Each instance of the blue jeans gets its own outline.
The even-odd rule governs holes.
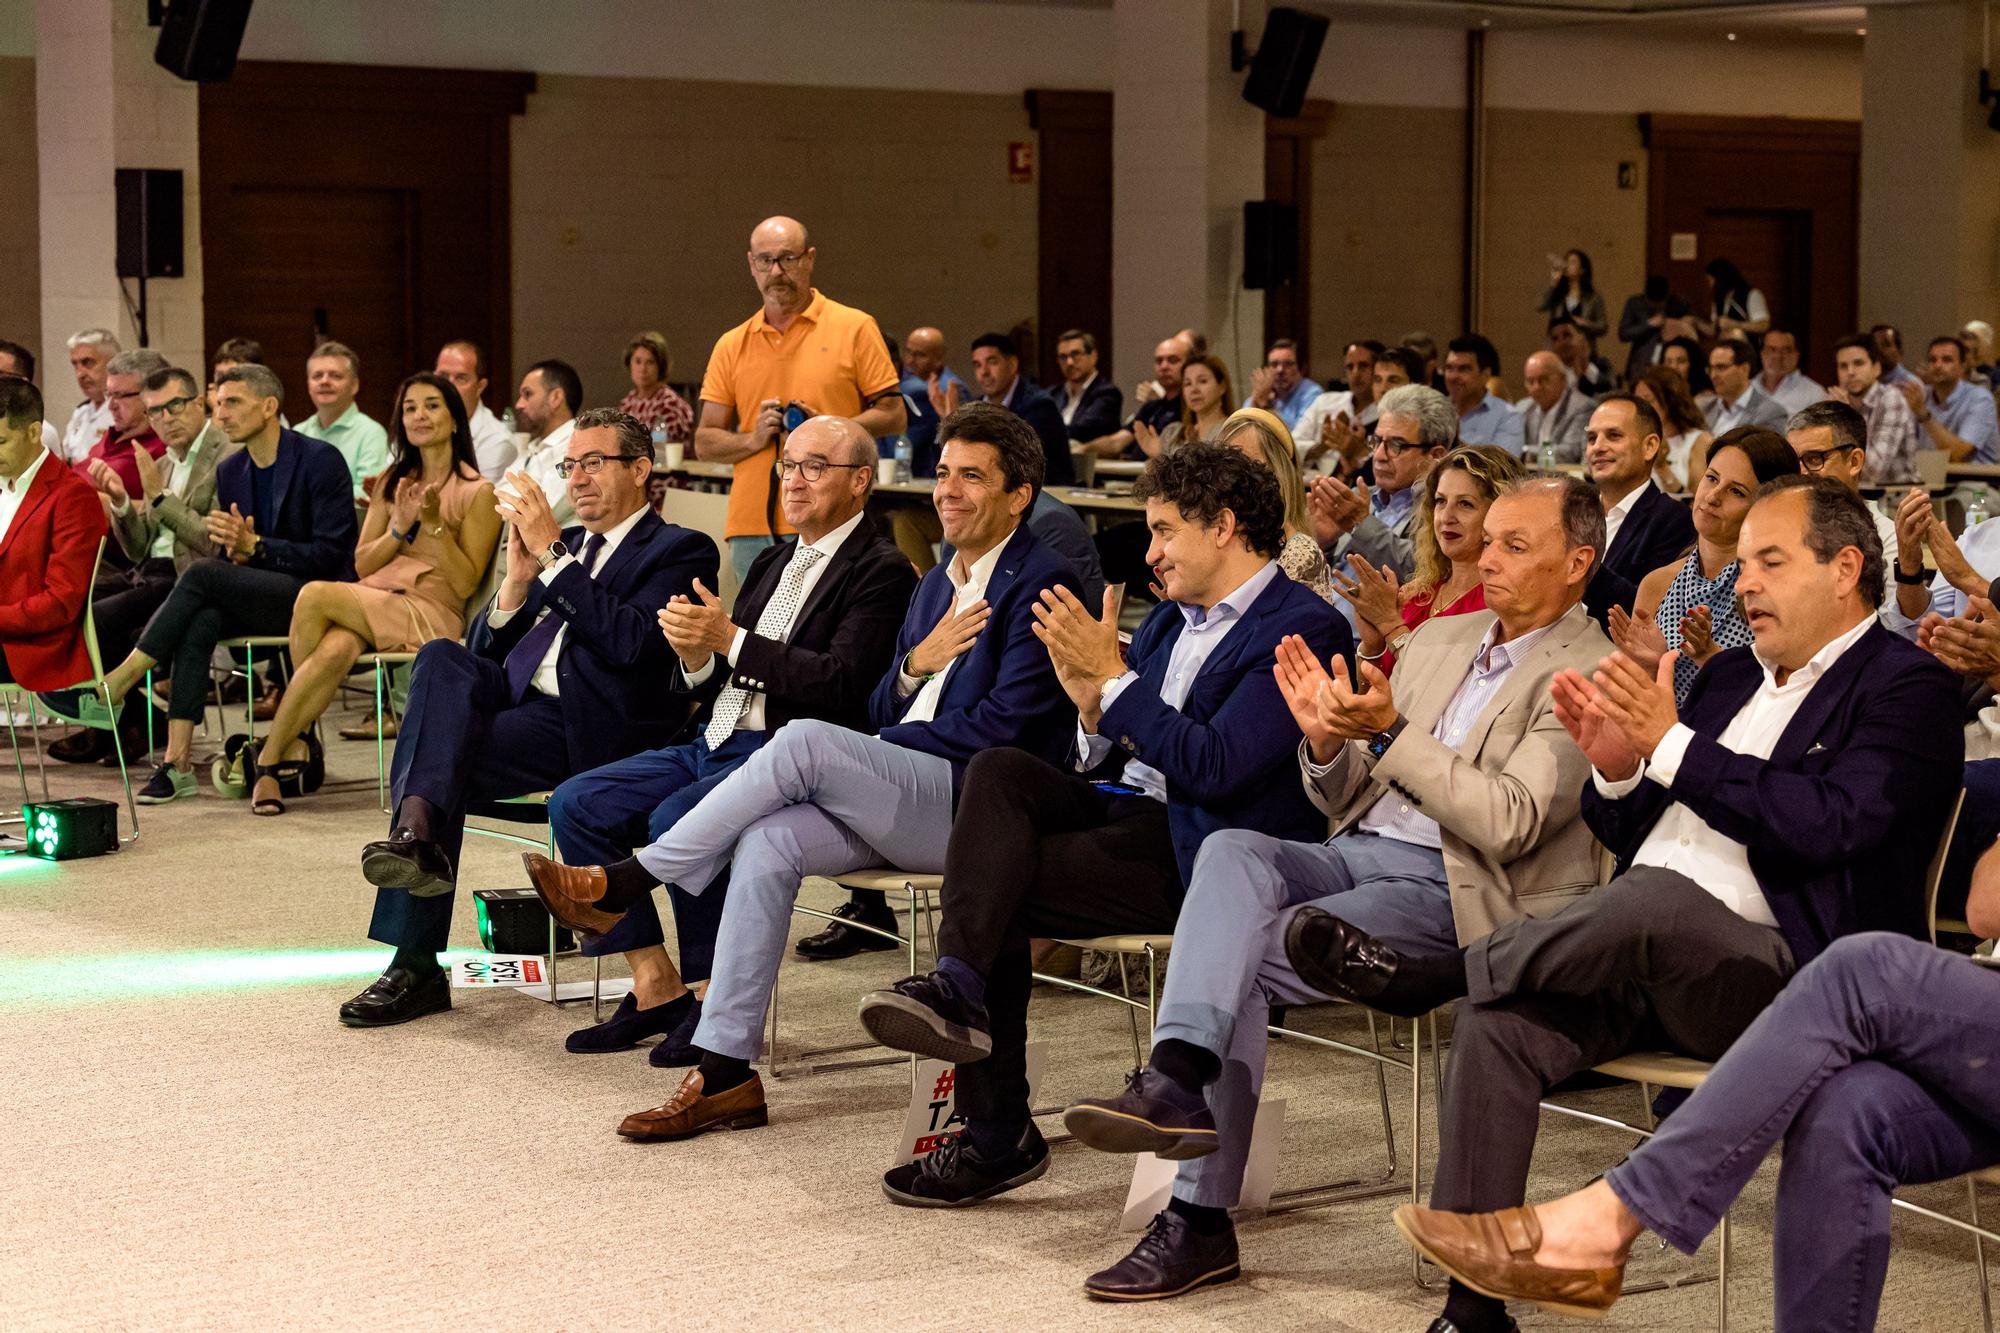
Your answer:
[[[1606,1175],[1606,1182],[1646,1227],[1685,1252],[1695,1250],[1782,1135],[1786,1144],[1778,1185],[1774,1264],[1778,1330],[1873,1329],[1889,1255],[1891,1196],[1894,1186],[1945,1179],[2000,1162],[2000,973],[1904,936],[1875,933],[1842,938],[1800,972],[1735,1042],[1707,1080],[1649,1141]]]
[[[1181,1164],[1173,1193],[1187,1202],[1226,1208],[1237,1204],[1266,1061],[1268,1009],[1274,1004],[1311,1003],[1329,999],[1300,980],[1287,959],[1283,941],[1289,918],[1307,904],[1330,912],[1405,952],[1430,954],[1455,948],[1456,936],[1443,860],[1439,851],[1367,833],[1350,833],[1323,844],[1289,841],[1254,832],[1223,829],[1203,841],[1178,922],[1171,962],[1154,1036],[1156,1041],[1172,1038],[1198,1045],[1221,1060],[1221,1073],[1206,1095],[1218,1125],[1218,1151]]]
[[[775,544],[776,538],[770,535],[733,536],[727,539],[728,556],[739,587],[743,584],[756,557],[765,549]]]
[[[702,735],[690,743],[641,753],[573,777],[554,789],[549,804],[550,822],[566,864],[604,865],[627,858],[635,848],[659,839],[712,788],[766,742],[767,732],[738,730],[713,753]],[[709,977],[725,894],[721,883],[700,895],[690,894],[670,882],[666,887],[674,913],[682,979],[692,982]],[[651,894],[636,901],[612,930],[581,945],[585,957],[618,954],[664,944],[664,933]]]

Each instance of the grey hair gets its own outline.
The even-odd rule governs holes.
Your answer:
[[[264,365],[252,362],[239,362],[217,375],[215,383],[219,386],[233,382],[242,382],[257,398],[275,398],[282,406],[284,395],[283,383],[275,373]]]
[[[121,345],[113,332],[100,328],[88,328],[71,335],[66,341],[66,347],[71,350],[84,346],[94,346],[104,349],[115,355],[120,351]]]
[[[1856,590],[1871,611],[1880,607],[1887,564],[1880,536],[1863,498],[1845,484],[1828,477],[1799,473],[1779,476],[1766,483],[1759,492],[1758,502],[1791,490],[1804,490],[1806,502],[1805,544],[1820,564],[1830,563],[1844,548],[1855,547],[1863,559]]]
[[[1392,389],[1380,399],[1380,415],[1395,414],[1417,421],[1419,441],[1425,448],[1450,448],[1457,440],[1458,414],[1444,394],[1425,385],[1407,384]]]
[[[108,362],[105,369],[107,375],[135,375],[143,378],[159,370],[167,368],[170,364],[163,355],[153,349],[134,349],[117,353]]]
[[[1832,400],[1820,400],[1791,415],[1786,426],[1787,434],[1824,427],[1830,431],[1831,447],[1838,449],[1865,449],[1867,444],[1867,422],[1853,406]]]
[[[1511,483],[1501,490],[1501,496],[1536,495],[1552,495],[1559,500],[1561,522],[1566,551],[1588,546],[1594,554],[1586,578],[1592,577],[1603,562],[1606,544],[1606,521],[1602,502],[1595,487],[1581,477],[1535,473]]]

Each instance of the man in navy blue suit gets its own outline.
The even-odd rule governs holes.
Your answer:
[[[1657,459],[1664,447],[1662,423],[1651,405],[1629,394],[1611,394],[1601,399],[1586,424],[1584,459],[1605,511],[1608,549],[1586,593],[1586,606],[1602,624],[1614,604],[1631,611],[1639,585],[1647,575],[1683,555],[1695,539],[1690,510],[1684,502],[1659,490],[1652,479]]]
[[[379,889],[369,936],[396,949],[382,976],[339,1009],[348,1026],[384,1026],[451,1008],[448,978],[435,957],[446,945],[467,808],[554,787],[569,776],[665,743],[688,719],[686,695],[662,688],[676,657],[656,623],[660,608],[717,579],[720,555],[710,537],[662,521],[646,502],[652,455],[649,431],[633,417],[609,408],[580,413],[558,469],[581,525],[561,528],[540,485],[522,471],[506,474],[499,509],[508,529],[505,575],[492,605],[476,621],[465,644],[436,639],[419,651],[392,767],[394,813],[389,837],[363,848],[362,874]]]
[[[1505,924],[1463,950],[1407,955],[1330,917],[1288,935],[1288,956],[1303,978],[1388,1012],[1415,1016],[1464,996],[1444,1093],[1441,1151],[1431,1207],[1446,1212],[1486,1212],[1522,1203],[1541,1096],[1565,1078],[1632,1051],[1662,1047],[1711,1062],[1719,1057],[1797,971],[1837,939],[1868,930],[1924,935],[1923,877],[1960,781],[1963,748],[1956,677],[1933,658],[1877,624],[1883,554],[1873,521],[1856,494],[1831,478],[1792,475],[1769,483],[1742,526],[1738,591],[1756,642],[1718,655],[1702,670],[1677,718],[1670,653],[1654,677],[1616,653],[1589,679],[1570,671],[1555,678],[1556,711],[1594,769],[1583,816],[1619,863],[1612,882],[1554,915]],[[1512,1327],[1502,1305],[1455,1281],[1438,1326],[1475,1333]]]
[[[1063,486],[1074,484],[1075,476],[1070,453],[1070,438],[1060,409],[1051,395],[1020,377],[1018,349],[1011,336],[989,332],[976,339],[972,346],[974,376],[987,402],[998,404],[1024,420],[1034,430],[1044,449],[1044,478],[1046,485]]]
[[[933,501],[956,555],[921,581],[897,639],[894,662],[875,689],[868,706],[875,737],[819,719],[792,720],[635,858],[608,866],[572,867],[530,856],[529,875],[557,917],[585,930],[606,930],[634,901],[664,881],[699,895],[727,868],[730,882],[711,975],[694,1041],[700,1060],[666,1104],[625,1117],[617,1132],[641,1142],[685,1138],[709,1129],[759,1126],[767,1120],[763,1087],[748,1062],[760,1052],[767,1002],[785,948],[792,906],[804,876],[837,874],[885,862],[916,874],[941,872],[961,777],[975,755],[1010,744],[1053,759],[1065,746],[1075,719],[1047,654],[1035,640],[1034,606],[1043,590],[1078,587],[1067,561],[1039,542],[1023,521],[1041,480],[1042,446],[1024,422],[996,405],[968,404],[945,418]]]
[[[1197,850],[1217,828],[1249,829],[1288,839],[1310,836],[1322,818],[1290,772],[1301,736],[1272,674],[1277,646],[1287,635],[1299,635],[1317,655],[1351,653],[1352,637],[1342,616],[1274,563],[1284,539],[1284,503],[1270,471],[1226,446],[1196,444],[1151,461],[1137,484],[1153,539],[1146,558],[1167,591],[1122,658],[1111,600],[1101,620],[1066,590],[1049,590],[1036,608],[1037,632],[1078,715],[1065,769],[1021,750],[995,749],[976,757],[968,771],[946,858],[939,968],[863,998],[861,1020],[886,1045],[957,1063],[957,1105],[968,1121],[961,1140],[888,1173],[883,1185],[891,1200],[916,1206],[967,1205],[1033,1180],[1047,1169],[1049,1148],[1030,1119],[1025,1057],[1031,938],[1173,931]],[[1117,782],[1087,779],[1114,756],[1124,761]]]

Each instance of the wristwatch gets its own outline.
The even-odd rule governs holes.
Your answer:
[[[1375,733],[1370,739],[1367,747],[1371,757],[1378,759],[1390,748],[1407,725],[1406,718],[1399,716],[1385,730]]]
[[[1896,583],[1911,586],[1921,586],[1930,583],[1930,577],[1927,571],[1921,569],[1914,573],[1906,573],[1902,568],[1899,561],[1894,568],[1894,579]]]
[[[540,568],[545,570],[558,560],[570,554],[564,542],[559,538],[550,543],[545,552],[539,554],[535,557]]]

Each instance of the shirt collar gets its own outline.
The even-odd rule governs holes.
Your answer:
[[[962,594],[968,587],[984,592],[1005,548],[1018,530],[1018,526],[1011,531],[991,549],[972,563],[967,575],[962,577],[959,572],[961,556],[956,554],[946,566],[946,574],[954,589]]]
[[[1098,372],[1093,372],[1089,378],[1073,393],[1068,394],[1069,401],[1074,402],[1078,401],[1099,378]]]
[[[1627,517],[1636,503],[1653,485],[1650,475],[1645,481],[1607,511],[1607,518],[1614,513],[1622,517]]]
[[[38,450],[35,457],[17,478],[5,488],[11,495],[24,495],[43,463],[50,456],[46,447]]]
[[[202,429],[188,447],[184,456],[186,462],[191,463],[200,451],[208,442],[213,425],[212,420],[205,423]]]
[[[602,569],[605,561],[617,548],[637,524],[649,511],[648,506],[642,504],[613,528],[602,534],[604,546],[593,573]],[[584,540],[587,541],[590,534],[586,531]]]
[[[855,529],[865,515],[865,510],[861,510],[838,527],[824,535],[817,541],[809,544],[809,548],[820,552],[822,556],[829,558],[836,553]]]
[[[815,287],[807,306],[796,316],[788,329],[802,322],[816,324],[822,316],[826,299]],[[764,308],[760,305],[751,322],[752,332],[778,332],[768,322],[765,316]]]
[[[1954,385],[1953,390],[1942,398],[1938,398],[1934,386],[1926,386],[1925,395],[1934,406],[1942,408],[1947,406],[1958,396],[1960,391],[1966,387],[1966,381],[1962,379]]]
[[[1482,672],[1497,669],[1510,670],[1527,656],[1547,633],[1565,617],[1536,628],[1505,642],[1500,641],[1502,626],[1496,615],[1483,637],[1474,659],[1474,667]]]
[[[1766,688],[1789,690],[1813,684],[1859,640],[1875,622],[1875,615],[1865,617],[1847,632],[1830,641],[1814,654],[1804,666],[1793,672],[1782,687],[1775,683],[1775,668],[1758,653],[1758,661],[1763,671]]]
[[[993,400],[1003,406],[1011,407],[1013,400],[1021,385],[1022,380],[1018,372],[1016,377],[1011,383],[1006,393]]]
[[[571,418],[534,443],[531,447],[535,452],[551,449],[560,452],[566,450],[569,441],[575,431],[575,417]]]
[[[1239,619],[1271,583],[1280,570],[1275,562],[1266,561],[1260,568],[1210,607],[1205,608],[1184,603],[1176,603],[1189,628],[1199,629],[1217,621]]]
[[[331,423],[321,429],[329,433],[336,432],[349,428],[354,424],[354,419],[359,416],[358,402],[353,402]]]

